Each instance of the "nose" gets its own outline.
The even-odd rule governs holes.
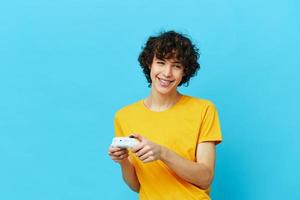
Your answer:
[[[169,77],[172,75],[172,69],[171,65],[166,65],[164,69],[164,74],[163,72],[164,76]]]

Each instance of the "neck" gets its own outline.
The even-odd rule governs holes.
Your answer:
[[[157,92],[152,89],[150,94],[145,100],[145,105],[150,109],[156,111],[162,111],[167,109],[173,105],[179,100],[182,95],[176,90],[175,92],[168,94],[162,94]]]

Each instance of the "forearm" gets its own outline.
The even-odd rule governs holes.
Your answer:
[[[122,174],[123,178],[126,183],[133,191],[138,192],[139,192],[140,186],[140,184],[136,175],[135,169],[134,167],[129,160],[130,159],[123,159],[125,160],[121,163],[120,164],[122,170]]]
[[[191,161],[186,159],[182,157],[176,153],[164,147],[162,147],[161,160],[181,178],[188,182],[189,182],[203,189],[205,189],[209,187],[212,181],[213,177],[213,173],[204,163]]]

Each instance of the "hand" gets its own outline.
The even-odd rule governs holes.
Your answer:
[[[111,159],[120,164],[125,160],[128,158],[129,154],[128,155],[128,150],[123,148],[115,147],[110,146],[109,148],[109,152],[108,153],[111,158]]]
[[[140,140],[140,143],[136,146],[131,149],[134,154],[143,162],[145,163],[150,162],[157,160],[159,160],[161,157],[162,150],[162,146],[150,141],[138,134],[133,134],[132,136],[137,139]]]

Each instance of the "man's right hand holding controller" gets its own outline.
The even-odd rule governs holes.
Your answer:
[[[127,148],[117,147],[112,145],[109,147],[109,151],[108,153],[112,160],[120,164],[122,171],[123,178],[127,184],[133,191],[138,192],[139,192],[140,188],[140,184],[135,172],[135,169],[131,162],[129,158],[129,153]]]
[[[128,150],[124,148],[114,147],[110,146],[109,149],[109,155],[111,158],[111,159],[120,164],[126,159],[127,161],[128,159],[128,155],[129,157]]]
[[[129,155],[128,152],[127,148],[131,148],[135,146],[139,143],[138,140],[135,139],[133,135],[132,135],[128,137],[114,137],[111,145],[109,148],[109,154],[112,160],[113,160],[116,162],[121,164],[124,160],[128,158]]]

